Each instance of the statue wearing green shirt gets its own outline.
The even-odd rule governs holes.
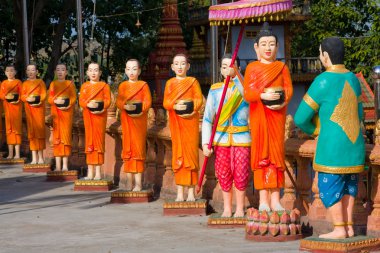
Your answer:
[[[332,232],[320,236],[320,238],[331,239],[340,239],[354,236],[352,212],[353,213],[354,200],[358,191],[358,174],[364,170],[365,154],[365,144],[360,127],[360,123],[363,117],[363,108],[361,100],[361,89],[359,81],[353,73],[346,69],[343,64],[344,52],[344,44],[338,37],[331,37],[323,40],[320,47],[320,59],[326,71],[317,76],[306,93],[295,115],[295,124],[306,133],[318,135],[316,151],[312,168],[318,173],[318,186],[321,200],[331,215],[334,227]],[[319,117],[320,128],[315,125],[315,117]]]

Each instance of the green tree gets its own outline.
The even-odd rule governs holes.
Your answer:
[[[292,42],[292,55],[299,57],[306,56],[318,56],[320,42],[325,38],[331,36],[337,36],[343,39],[346,49],[345,63],[347,68],[355,72],[362,71],[364,75],[368,77],[372,67],[380,64],[379,56],[380,34],[380,5],[377,0],[314,0],[311,4],[311,12],[312,18],[301,26],[295,26],[291,28],[295,35]]]

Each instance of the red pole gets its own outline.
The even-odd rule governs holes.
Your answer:
[[[225,97],[229,82],[231,77],[227,75],[224,86],[223,91],[221,98],[215,118],[214,123],[212,129],[211,136],[208,145],[208,149],[211,149],[216,130],[221,112],[223,105]],[[233,53],[230,67],[234,67],[233,66],[235,62],[240,45],[242,38],[245,25],[246,24],[242,23],[239,34],[237,42]],[[205,157],[201,171],[196,191],[199,193],[202,186],[204,175],[208,160],[208,157]]]

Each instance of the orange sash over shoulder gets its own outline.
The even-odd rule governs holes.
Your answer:
[[[244,82],[244,96],[246,101],[250,102],[250,124],[252,140],[251,153],[251,165],[253,170],[260,169],[259,162],[265,159],[269,159],[271,163],[281,170],[285,170],[284,157],[285,159],[284,148],[284,137],[286,113],[286,106],[279,110],[272,110],[268,108],[261,102],[260,95],[265,88],[274,87],[283,87],[285,94],[285,102],[288,103],[292,97],[293,91],[289,70],[283,62],[278,61],[268,64],[266,64],[256,61],[247,66]]]
[[[194,77],[187,77],[181,80],[176,78],[173,78],[167,81],[165,89],[164,100],[163,104],[165,109],[169,111],[169,120],[172,142],[172,166],[174,173],[181,169],[192,170],[198,170],[199,168],[198,154],[199,142],[199,114],[198,112],[203,103],[203,99],[199,83]],[[173,107],[175,103],[179,99],[191,99],[194,103],[194,112],[192,116],[188,118],[183,118],[177,115],[174,110]]]
[[[150,90],[146,82],[142,81],[133,82],[125,81],[119,85],[118,95],[116,103],[121,113],[121,120],[123,133],[122,138],[122,144],[123,148],[121,156],[124,161],[135,160],[143,161],[146,157],[146,146],[147,124],[147,112],[150,107],[152,102]],[[134,100],[142,102],[142,115],[131,117],[124,108],[124,105],[130,100]]]
[[[11,81],[6,80],[1,83],[0,97],[3,101],[3,106],[5,114],[6,132],[7,140],[7,144],[12,145],[19,144],[21,143],[22,125],[22,104],[20,101],[16,103],[12,103],[8,102],[5,98],[8,93],[13,92],[19,94],[19,100],[20,98],[21,88],[22,84],[20,80],[16,79]]]
[[[74,108],[73,106],[76,101],[76,92],[75,87],[72,81],[67,80],[61,82],[56,80],[52,82],[50,86],[48,102],[51,104],[51,114],[53,118],[53,138],[54,136],[53,145],[63,144],[71,147],[72,139],[72,125]],[[54,102],[59,96],[63,96],[69,98],[69,104],[67,109],[62,110],[57,107]]]
[[[21,100],[24,102],[28,128],[28,138],[31,139],[31,138],[44,139],[45,137],[45,110],[46,88],[45,84],[41,79],[34,80],[27,80],[22,84]],[[40,95],[40,104],[35,106],[30,105],[26,100],[31,95]]]
[[[82,85],[80,92],[79,103],[83,110],[83,115],[85,127],[85,152],[90,153],[94,151],[101,153],[104,153],[105,149],[105,133],[107,117],[107,109],[110,105],[111,98],[110,97],[110,88],[106,83],[102,82],[93,83],[87,82]],[[99,114],[94,114],[88,109],[87,105],[91,100],[100,100],[104,101],[104,111]]]

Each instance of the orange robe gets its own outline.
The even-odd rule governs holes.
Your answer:
[[[291,79],[289,71],[286,65],[282,62],[278,61],[268,64],[266,64],[256,61],[247,66],[244,79],[244,96],[246,101],[250,103],[250,122],[252,142],[251,151],[251,166],[254,173],[254,185],[256,189],[283,188],[284,186],[285,154],[284,141],[286,114],[287,107],[286,106],[279,110],[272,110],[266,107],[261,101],[260,94],[267,88],[283,87],[285,94],[285,102],[288,103],[292,97],[293,91]],[[258,165],[265,159],[269,160],[269,166],[265,165]]]
[[[51,115],[53,119],[53,147],[54,156],[58,157],[67,156],[71,155],[72,135],[72,126],[74,109],[74,105],[76,101],[76,90],[73,82],[68,80],[62,81],[55,80],[50,85],[48,101],[51,106]],[[53,101],[59,97],[64,97],[69,99],[69,104],[67,109],[63,110],[59,109]]]
[[[142,173],[144,170],[144,164],[146,157],[146,146],[147,124],[147,114],[152,102],[151,95],[148,84],[143,81],[132,82],[126,81],[121,83],[118,90],[118,95],[116,103],[121,112],[122,136],[122,144],[123,148],[121,156],[124,162],[124,171],[127,173]],[[142,114],[138,116],[130,116],[124,108],[124,105],[131,100],[142,102]]]
[[[20,99],[20,95],[22,87],[21,81],[17,79],[10,81],[6,80],[1,83],[0,93],[0,97],[3,101],[3,106],[5,113],[6,133],[7,145],[20,145],[22,137],[22,104]],[[9,92],[19,94],[19,101],[10,103],[11,102],[6,101],[5,97]]]
[[[81,87],[80,91],[79,102],[80,105],[83,109],[83,115],[85,130],[85,145],[86,161],[88,165],[100,165],[104,163],[105,141],[105,136],[107,117],[107,109],[110,105],[111,99],[110,91],[110,87],[106,83],[102,82],[93,83],[89,82],[85,82]],[[90,100],[100,100],[104,101],[104,111],[99,114],[94,114],[86,107]]]
[[[172,168],[175,174],[175,180],[177,185],[188,186],[193,186],[197,184],[198,178],[199,162],[198,158],[199,140],[199,112],[198,112],[202,105],[203,99],[199,83],[194,77],[187,77],[182,80],[176,78],[172,78],[167,81],[164,94],[163,106],[169,113],[169,121],[172,143]],[[173,106],[178,99],[191,99],[194,103],[194,114],[187,118],[178,116],[174,110]]]
[[[46,90],[46,86],[42,79],[36,79],[34,80],[27,80],[23,83],[22,88],[21,99],[24,103],[27,122],[28,136],[29,141],[30,145],[30,150],[35,151],[40,151],[46,148],[45,137],[45,108]],[[40,95],[40,103],[37,105],[31,105],[25,100],[31,95]]]

